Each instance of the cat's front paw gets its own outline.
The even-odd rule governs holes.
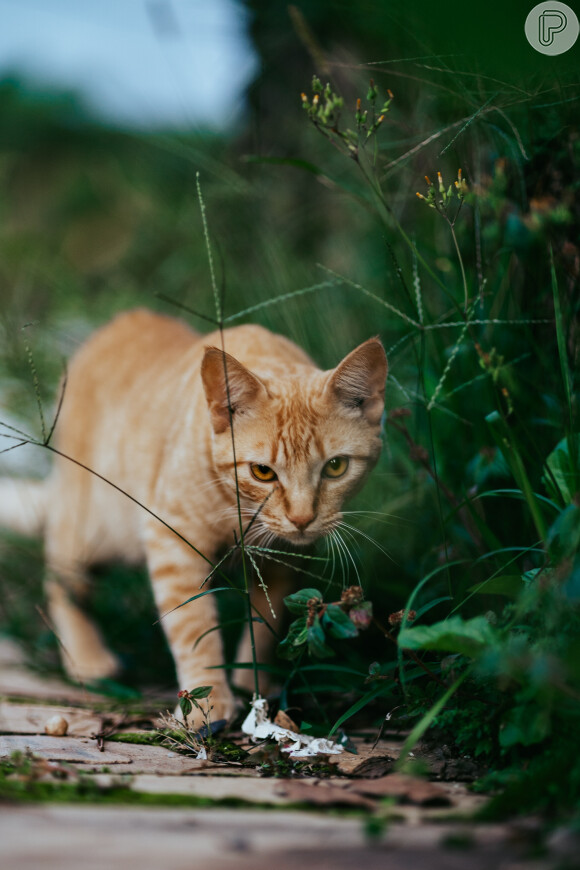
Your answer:
[[[102,680],[113,679],[119,676],[123,670],[121,660],[106,648],[91,651],[91,655],[77,656],[72,662],[63,656],[63,662],[67,675],[72,681],[81,683]]]

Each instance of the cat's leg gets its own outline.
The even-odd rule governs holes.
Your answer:
[[[285,620],[285,607],[282,600],[292,592],[295,585],[296,574],[294,570],[278,564],[266,564],[261,572],[267,592],[256,581],[251,597],[254,608],[253,613],[255,619],[258,611],[262,618],[260,622],[256,621],[252,622],[257,663],[267,664],[271,662],[275,648],[282,638],[279,636]],[[234,685],[253,694],[255,690],[255,684],[253,668],[244,667],[236,669],[233,676]],[[240,663],[248,664],[252,663],[252,647],[249,626],[246,625],[238,649],[236,660]],[[270,684],[270,678],[266,670],[258,670],[258,683],[261,696],[267,695]]]
[[[213,594],[207,594],[185,604],[190,599],[211,587],[202,585],[212,567],[209,563],[167,529],[152,521],[148,526],[146,537],[146,554],[155,600],[174,660],[180,689],[190,691],[201,686],[213,686],[209,699],[211,720],[229,719],[234,714],[235,704],[225,669],[207,669],[224,663],[221,634],[218,628],[218,617]],[[195,729],[205,724],[203,714],[195,708],[187,719]]]
[[[50,618],[60,646],[62,664],[70,678],[80,682],[115,677],[122,669],[120,661],[108,648],[98,627],[85,610],[85,606],[91,585],[88,569],[106,538],[106,529],[100,529],[91,514],[92,498],[89,475],[61,459],[55,467],[46,484],[45,515],[45,552],[46,572],[45,587]],[[94,531],[96,526],[98,542],[96,546]]]
[[[77,682],[115,677],[121,670],[120,661],[107,647],[99,629],[82,607],[89,588],[89,580],[84,566],[69,560],[65,562],[51,555],[48,560],[46,581],[45,585],[51,622],[60,645],[62,664],[69,677]]]

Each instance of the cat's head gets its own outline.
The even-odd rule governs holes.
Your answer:
[[[342,503],[360,488],[378,458],[381,447],[380,435],[387,367],[386,355],[379,339],[371,338],[347,355],[335,369],[324,372],[307,365],[295,367],[281,377],[259,377],[230,355],[214,347],[206,348],[202,366],[202,379],[210,414],[214,468],[220,480],[234,491],[237,480],[245,527],[259,513],[253,524],[254,535],[261,531],[265,540],[269,532],[294,544],[306,544],[331,531],[340,522]],[[233,450],[231,422],[236,446]]]

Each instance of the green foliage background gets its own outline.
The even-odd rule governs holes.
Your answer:
[[[537,804],[547,782],[577,805],[580,775],[560,761],[573,746],[579,712],[578,605],[580,596],[578,440],[579,106],[578,47],[551,59],[532,51],[522,32],[528,4],[487,4],[466,14],[462,5],[447,3],[438,14],[425,2],[403,9],[370,2],[356,5],[318,1],[300,7],[250,2],[253,35],[263,66],[250,91],[247,123],[233,134],[185,133],[129,134],[94,125],[74,95],[42,93],[15,79],[0,82],[0,268],[1,402],[6,414],[38,433],[38,410],[26,346],[32,350],[45,407],[53,405],[62,362],[94,327],[134,304],[174,311],[161,295],[210,317],[214,307],[195,181],[200,175],[226,316],[266,303],[244,316],[290,336],[328,368],[369,335],[380,334],[390,360],[385,447],[379,466],[356,504],[352,522],[375,542],[353,531],[352,557],[325,593],[327,602],[340,599],[340,587],[361,581],[377,622],[354,641],[325,638],[339,658],[331,665],[302,652],[286,672],[283,699],[314,706],[324,724],[363,709],[368,719],[398,705],[420,735],[428,725],[449,730],[462,750],[483,757],[495,769],[524,769],[533,786],[516,785]],[[139,682],[146,675],[169,681],[170,664],[160,635],[143,629],[154,612],[139,590],[142,577],[108,575],[110,593],[96,603]],[[4,629],[27,642],[39,667],[54,658],[54,644],[33,606],[40,598],[41,554],[17,542],[2,554],[0,618]],[[354,130],[353,151],[328,126],[316,130],[301,106],[301,91],[311,100],[313,72],[345,100],[338,130]],[[416,197],[442,172],[446,190],[461,166],[469,191],[454,224]],[[372,77],[384,101],[390,89],[395,96],[384,122],[363,148],[355,117],[356,98],[364,100]],[[418,614],[398,641],[388,615],[402,609]],[[42,450],[24,448],[24,468],[43,471]],[[205,330],[204,319],[191,315],[193,326]],[[487,723],[473,711],[489,710]]]

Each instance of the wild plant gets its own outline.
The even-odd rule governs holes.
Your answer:
[[[388,410],[387,429],[391,457],[395,455],[394,437],[409,450],[407,468],[423,469],[421,485],[437,508],[425,506],[420,523],[438,524],[439,546],[415,562],[425,564],[403,609],[397,637],[397,667],[390,678],[388,658],[369,667],[370,690],[339,718],[340,723],[381,695],[411,722],[418,718],[406,742],[402,759],[431,726],[464,750],[510,772],[495,782],[514,782],[502,800],[513,810],[515,795],[524,807],[547,805],[560,778],[577,803],[580,797],[578,769],[565,773],[580,710],[580,675],[575,656],[580,618],[577,605],[580,561],[580,443],[575,375],[569,361],[578,355],[570,320],[577,309],[577,294],[563,301],[554,254],[545,235],[538,256],[551,289],[551,305],[541,293],[526,302],[532,315],[518,316],[512,299],[510,316],[502,316],[493,286],[504,281],[501,271],[481,261],[482,215],[498,209],[497,192],[506,161],[496,161],[496,178],[485,185],[458,170],[453,184],[445,185],[443,172],[425,176],[427,191],[416,196],[449,231],[457,267],[447,261],[442,279],[401,225],[383,187],[376,136],[386,134],[383,122],[363,126],[360,100],[355,104],[353,128],[341,129],[344,105],[331,87],[314,78],[312,99],[302,96],[303,105],[316,129],[356,161],[381,219],[407,301],[403,310],[348,276],[332,275],[358,294],[362,294],[406,328],[391,347],[391,396],[396,391],[405,404]],[[307,618],[294,623],[283,648],[307,643],[314,655],[329,654],[322,629],[334,632],[330,619],[311,622],[316,590],[306,589]],[[415,390],[401,383],[397,364],[403,348],[415,347],[418,386]],[[550,366],[544,395],[529,383],[521,364],[538,369],[534,355]],[[460,223],[465,217],[476,230],[475,252]],[[462,473],[455,460],[466,462],[465,436],[469,431],[472,458]],[[410,289],[406,283],[402,259],[410,260]],[[476,257],[470,268],[465,259],[464,246]],[[437,621],[421,625],[426,614],[440,614]],[[370,136],[376,139],[370,160],[366,150]],[[371,112],[378,88],[370,82]],[[299,599],[294,595],[287,603],[294,613]],[[525,758],[526,774],[514,773]],[[516,128],[517,146],[524,147]],[[559,211],[564,224],[572,220]]]

